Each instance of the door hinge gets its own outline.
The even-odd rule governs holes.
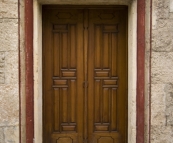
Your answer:
[[[84,81],[83,84],[83,88],[88,88],[88,81]]]

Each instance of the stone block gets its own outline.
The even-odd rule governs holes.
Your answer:
[[[1,42],[0,47],[0,51],[18,51],[18,20],[16,19],[0,19],[0,44]]]
[[[11,51],[9,52],[0,52],[0,84],[11,84],[18,83],[18,52],[15,52]]]
[[[152,15],[152,29],[157,29],[157,22],[159,19],[166,20],[168,17],[169,19],[169,0],[153,0],[153,5],[152,10],[153,8]]]
[[[173,22],[172,24],[173,20],[173,17],[170,15],[173,15],[173,13],[169,13],[169,18],[167,19],[157,19],[156,23],[155,26],[156,24],[156,29],[152,30],[153,33],[152,34],[153,37],[153,34],[157,34],[158,31],[160,33],[162,31],[171,33],[172,31],[173,33],[172,25],[173,27]]]
[[[18,18],[18,1],[16,0],[0,0],[0,18]]]
[[[0,52],[0,84],[4,84],[5,82],[5,52]]]
[[[154,125],[151,125],[151,143],[172,143],[173,139],[173,131],[172,133],[173,127],[169,126],[157,125],[158,126]]]
[[[151,79],[153,84],[165,83],[172,82],[173,80],[173,52],[152,52],[152,62],[151,67],[152,65],[151,74]]]
[[[169,17],[169,0],[154,0],[153,3],[154,11],[157,17],[157,19],[164,19]]]
[[[169,83],[165,84],[152,84],[151,103],[151,124],[154,125],[163,125],[168,126],[173,125],[173,85],[172,83]]]
[[[166,120],[166,125],[171,125],[172,127],[173,123],[173,83],[169,83],[167,84],[166,84],[164,89],[165,93],[165,100],[166,106],[165,110]]]
[[[165,108],[165,101],[164,90],[165,84],[152,84],[151,91],[151,124],[154,125],[165,125],[166,123]]]
[[[15,52],[11,51],[9,52],[5,52],[5,83],[8,84],[17,84],[18,82],[18,69],[19,71],[18,66],[18,52]]]
[[[0,143],[4,143],[4,133],[3,128],[0,128]]]
[[[5,143],[19,143],[19,127],[17,126],[13,126],[11,127],[5,127],[4,130],[4,139],[5,137],[4,141],[5,139]]]
[[[20,85],[16,84],[6,84],[4,85],[0,85],[0,126],[14,126],[19,124],[19,93],[18,88],[19,88],[18,86]]]
[[[173,12],[173,0],[170,0],[170,12]]]
[[[152,37],[152,50],[156,52],[172,52],[173,50],[173,28],[171,28],[171,25],[169,29],[168,26],[169,25],[171,24],[168,24],[172,22],[171,21],[165,20],[160,20],[157,22],[157,26],[158,26],[160,21],[160,25],[161,25],[166,28],[159,28],[155,30],[153,30]]]

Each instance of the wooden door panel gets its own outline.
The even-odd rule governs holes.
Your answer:
[[[89,82],[88,91],[88,109],[89,107],[88,116],[88,120],[90,121],[88,124],[89,142],[93,143],[97,142],[100,143],[104,142],[109,143],[123,143],[127,142],[126,137],[126,125],[127,119],[125,115],[127,112],[127,55],[126,35],[126,14],[120,10],[110,9],[100,10],[96,10],[89,10],[89,43],[88,66],[88,84]]]
[[[80,53],[83,53],[83,38],[79,35],[82,35],[83,31],[83,16],[80,11],[76,10],[60,10],[62,9],[55,10],[49,9],[45,9],[43,15],[44,15],[43,22],[43,64],[44,69],[43,74],[44,110],[44,131],[43,133],[44,137],[43,139],[45,143],[55,143],[74,142],[72,143],[82,142],[83,126],[83,120],[80,119],[83,118],[83,103],[80,101],[83,101],[83,72],[83,55]]]
[[[127,11],[123,8],[86,8],[71,8],[73,9],[66,8],[43,6],[43,105],[43,142],[46,143],[108,143],[127,143],[127,40],[126,36],[127,32]]]
[[[54,64],[54,74],[52,78],[53,79],[53,83],[54,93],[55,99],[58,98],[58,101],[54,101],[57,102],[59,106],[58,108],[56,106],[55,110],[55,117],[57,116],[60,118],[54,119],[56,123],[60,123],[58,132],[68,131],[72,131],[76,132],[76,103],[76,67],[76,56],[73,61],[71,58],[71,54],[72,52],[75,56],[76,54],[76,46],[75,48],[76,43],[75,41],[71,41],[71,39],[75,39],[76,38],[75,25],[57,25],[59,24],[53,25],[55,31],[55,27],[56,27],[57,32],[56,30],[53,35],[57,35],[53,37],[54,41],[54,46],[53,50],[54,58],[53,62]]]

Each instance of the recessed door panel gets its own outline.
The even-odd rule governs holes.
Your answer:
[[[80,7],[64,8],[47,6],[43,6],[43,142],[47,143],[126,143],[127,141],[127,40],[126,36],[127,32],[127,13],[126,8],[122,7],[94,8],[89,7],[79,8]]]
[[[121,143],[127,142],[126,138],[127,124],[127,61],[127,56],[126,33],[126,16],[123,10],[109,9],[104,10],[89,10],[89,35],[88,72],[88,84],[89,82],[88,91],[88,104],[89,110],[88,115],[89,123],[88,121],[89,142],[104,142]]]
[[[83,117],[83,98],[83,87],[81,83],[84,81],[83,76],[83,47],[83,38],[80,36],[83,35],[83,17],[82,10],[54,9],[45,9],[43,12],[43,69],[43,95],[44,93],[43,99],[44,103],[43,118],[44,124],[43,139],[45,143],[55,143],[74,142],[72,143],[82,142],[83,126],[83,121],[81,120]]]

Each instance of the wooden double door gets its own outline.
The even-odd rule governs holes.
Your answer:
[[[43,6],[43,142],[46,143],[121,143],[127,143],[127,9],[123,7],[68,7],[64,8],[59,6]]]

